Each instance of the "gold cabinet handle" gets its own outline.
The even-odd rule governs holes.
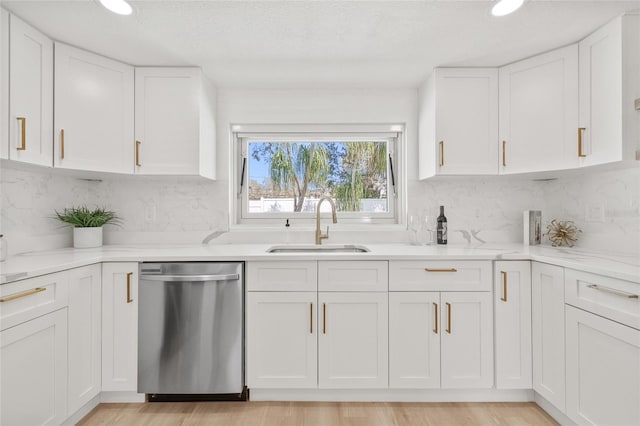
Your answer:
[[[310,334],[313,334],[313,303],[310,303]]]
[[[65,133],[64,129],[61,129],[60,134],[60,155],[61,159],[64,159],[65,157]]]
[[[503,167],[506,167],[506,140],[503,140],[502,143],[502,163]]]
[[[440,157],[440,161],[439,165],[442,167],[445,163],[444,158],[444,141],[439,141]]]
[[[134,272],[130,272],[126,274],[127,288],[127,303],[129,303],[133,302],[133,299],[131,297],[131,280],[133,273]]]
[[[583,134],[586,129],[587,128],[581,127],[579,128],[578,129],[578,157],[585,157],[588,155],[583,154]]]
[[[323,334],[326,334],[326,305],[327,304],[323,303]]]
[[[16,117],[19,122],[20,122],[21,126],[21,145],[15,149],[20,150],[26,150],[26,117]]]
[[[450,303],[446,303],[447,309],[447,325],[446,332],[449,334],[451,334],[451,305]]]
[[[640,295],[636,294],[630,293],[615,289],[595,284],[591,284],[586,287],[590,288],[619,296],[620,296],[631,299],[638,299]]]
[[[507,272],[503,271],[501,271],[502,277],[503,291],[503,296],[499,299],[507,303]]]
[[[139,167],[140,165],[141,167],[140,158],[140,152],[139,150],[141,143],[140,141],[135,141],[135,165]]]
[[[434,302],[433,301],[434,311],[434,327],[433,332],[436,334],[438,334],[438,304]]]
[[[430,272],[457,272],[457,269],[453,268],[443,269],[439,269],[425,268],[425,271]]]
[[[42,292],[46,290],[46,288],[39,287],[31,290],[20,293],[6,297],[2,298],[0,298],[0,302],[6,302],[10,301]]]

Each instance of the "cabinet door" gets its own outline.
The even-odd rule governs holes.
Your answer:
[[[0,332],[1,379],[0,384],[0,425],[27,425],[60,424],[67,418],[67,309],[61,309]]]
[[[316,323],[317,293],[305,292],[249,292],[247,300],[247,383],[250,388],[317,388],[317,327]]]
[[[389,296],[389,382],[390,388],[440,388],[440,334],[442,330],[439,319],[440,299],[440,292],[391,292]]]
[[[564,270],[560,267],[536,262],[532,262],[532,323],[533,389],[564,413],[565,407],[565,376],[564,295]]]
[[[384,388],[388,386],[388,293],[334,293],[318,293],[319,303],[319,388]]]
[[[9,130],[8,126],[9,110],[9,13],[4,9],[0,8],[0,158],[5,159],[9,159]]]
[[[137,174],[188,175],[199,175],[199,166],[200,126],[199,120],[200,108],[200,70],[196,68],[135,68],[135,127],[136,153],[135,170]]]
[[[10,61],[9,134],[9,159],[52,167],[53,143],[52,137],[53,129],[53,42],[43,34],[26,24],[14,15],[10,15]]]
[[[496,387],[500,389],[532,389],[531,318],[531,265],[529,261],[497,261],[495,265],[494,293],[495,307],[495,331]]]
[[[498,170],[497,160],[498,156],[498,70],[494,68],[443,68],[434,70],[436,77],[436,140],[438,144],[438,175],[462,175],[497,174]]]
[[[55,142],[54,165],[61,168],[109,172],[132,173],[134,161],[134,134],[133,130],[134,104],[134,72],[133,67],[95,54],[59,43],[55,43]]]
[[[138,306],[137,302],[138,290],[138,263],[103,263],[102,272],[102,391],[137,391],[137,326]]]
[[[86,267],[70,270],[68,318],[68,337],[69,341],[68,350],[68,389],[69,395],[68,410],[70,414],[74,413],[93,398],[100,393],[101,385],[101,265],[97,264]]]
[[[640,331],[576,308],[567,305],[566,312],[567,387],[567,415],[578,424],[603,425],[640,425],[640,346]]]
[[[578,116],[578,45],[573,45],[540,55],[500,68],[500,147],[502,151],[500,155],[500,173],[504,174],[564,169],[578,167],[577,142]]]
[[[442,292],[441,297],[441,377],[442,388],[489,388],[493,386],[493,328],[492,297],[490,292]]]

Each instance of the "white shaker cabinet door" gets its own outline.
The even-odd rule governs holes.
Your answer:
[[[0,425],[27,425],[60,424],[67,418],[67,309],[61,309],[36,318],[0,332],[1,383],[0,381]]]
[[[10,86],[9,101],[9,159],[22,162],[52,167],[53,160],[53,42],[46,36],[22,21],[14,15],[10,15],[10,37],[9,82]]]
[[[561,411],[565,410],[565,313],[564,292],[564,268],[537,262],[532,262],[532,323],[533,389]]]
[[[55,43],[55,84],[54,165],[61,168],[120,173],[134,173],[134,68],[129,65],[60,43]]]
[[[439,313],[440,305],[440,292],[390,292],[389,297],[389,384],[391,388],[413,389],[418,388],[440,388],[440,336],[443,330],[440,323]]]
[[[386,388],[388,384],[388,293],[349,293],[319,292],[318,296],[319,306],[319,388]]]
[[[138,263],[127,263],[103,263],[102,270],[102,391],[137,391],[138,301]]]
[[[9,13],[4,9],[0,8],[0,158],[5,159],[9,159],[9,130],[8,126],[9,110]]]
[[[495,342],[496,388],[501,389],[532,389],[531,307],[531,263],[527,261],[496,261],[495,266],[494,292],[495,310]]]
[[[492,297],[490,292],[442,292],[441,297],[441,382],[442,388],[489,388],[493,386],[493,328]]]
[[[247,299],[247,385],[251,388],[317,388],[317,341],[318,331],[316,323],[317,293],[313,292],[249,292]]]

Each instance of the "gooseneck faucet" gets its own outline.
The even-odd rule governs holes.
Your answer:
[[[320,245],[323,239],[329,238],[329,229],[328,225],[326,234],[323,234],[320,228],[320,207],[323,201],[327,200],[330,203],[332,211],[332,217],[333,223],[337,223],[336,207],[334,202],[331,198],[327,197],[322,197],[318,202],[316,206],[316,220],[315,243],[316,245]]]

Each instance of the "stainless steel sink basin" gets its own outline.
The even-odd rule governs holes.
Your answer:
[[[327,245],[279,245],[273,246],[267,249],[267,253],[360,253],[369,252],[370,250],[364,246],[352,245],[347,245],[329,244]]]

